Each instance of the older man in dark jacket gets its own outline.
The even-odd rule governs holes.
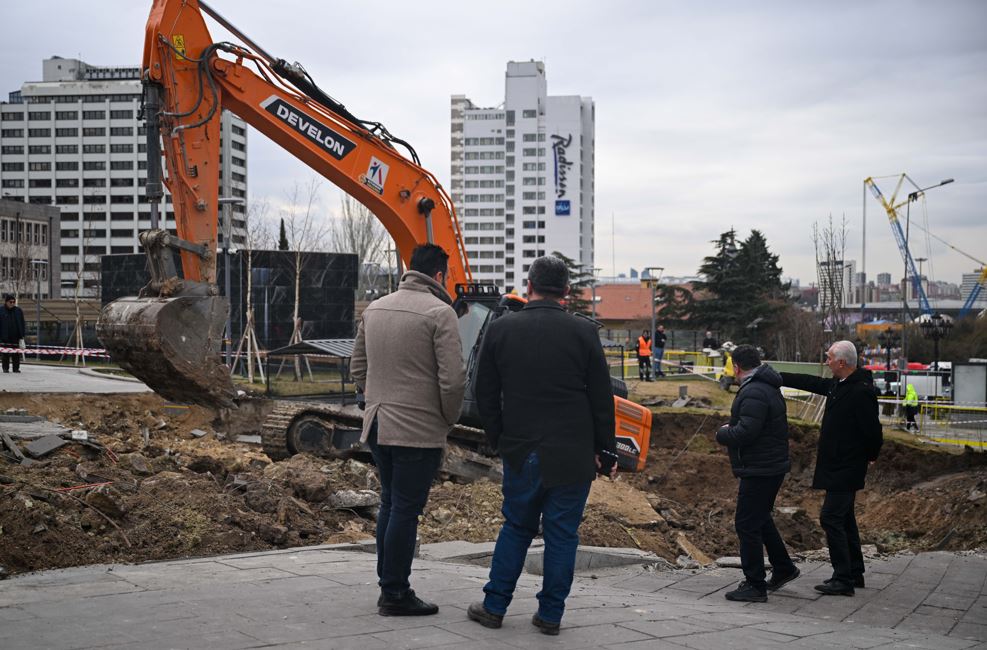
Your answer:
[[[853,596],[855,587],[864,587],[864,564],[859,533],[854,512],[855,493],[864,487],[868,464],[877,459],[883,440],[877,400],[877,394],[870,371],[857,368],[857,352],[850,341],[838,341],[828,349],[826,362],[832,373],[832,378],[822,378],[806,374],[781,373],[783,385],[827,396],[818,443],[816,464],[812,487],[826,491],[819,521],[825,531],[834,572],[832,578],[814,588],[823,594]]]
[[[740,479],[735,520],[736,529],[740,543],[740,556],[745,579],[738,588],[725,594],[728,600],[752,602],[766,602],[768,590],[774,590],[796,578],[800,572],[791,559],[772,518],[772,509],[785,475],[790,469],[787,420],[785,400],[780,392],[781,376],[770,366],[761,364],[757,349],[749,345],[740,345],[733,351],[733,361],[737,379],[741,386],[732,406],[730,422],[719,429],[715,440],[727,447],[734,475]],[[767,581],[762,551],[766,548],[772,568],[772,578]]]
[[[528,302],[522,310],[499,318],[488,327],[479,359],[476,396],[487,439],[504,459],[503,512],[505,520],[497,540],[483,602],[470,605],[468,616],[486,627],[499,628],[509,605],[530,544],[542,525],[545,543],[542,590],[536,595],[540,605],[531,622],[545,634],[558,635],[565,604],[573,578],[579,526],[591,485],[604,458],[615,459],[614,410],[610,373],[595,325],[566,313],[558,301],[569,291],[567,266],[557,257],[539,257],[530,266],[528,281]]]
[[[16,304],[16,300],[14,294],[4,294],[4,306],[0,308],[0,347],[13,348],[19,346],[23,347],[22,343],[26,332],[26,326],[23,312]],[[2,369],[4,373],[9,372],[12,364],[13,373],[20,373],[20,354],[16,352],[0,353],[0,360],[2,360]]]

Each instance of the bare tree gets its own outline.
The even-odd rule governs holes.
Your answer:
[[[301,277],[308,258],[303,253],[324,249],[328,236],[328,220],[319,218],[321,190],[321,179],[313,176],[305,185],[297,182],[287,194],[287,203],[281,210],[280,218],[284,221],[290,250],[293,252],[292,258],[294,279],[293,329],[289,345],[302,341],[302,324],[299,314]],[[301,370],[299,362],[296,356],[295,367],[295,380],[301,380]]]
[[[844,307],[847,297],[847,285],[846,276],[848,267],[845,258],[847,231],[845,215],[838,224],[834,224],[831,214],[821,229],[817,221],[813,223],[812,236],[814,245],[816,266],[819,284],[819,305],[825,325],[838,336],[847,336],[847,322]]]
[[[362,296],[378,289],[377,285],[381,278],[387,250],[392,245],[391,240],[378,218],[365,206],[346,193],[341,193],[341,214],[330,222],[330,244],[336,252],[357,254],[358,260],[358,295]]]
[[[256,249],[274,248],[274,238],[271,220],[269,214],[271,205],[265,200],[255,200],[250,202],[247,213],[247,226],[245,235],[246,273],[245,327],[237,348],[230,373],[235,373],[242,351],[245,355],[245,365],[249,383],[254,382],[253,363],[255,362],[262,381],[265,380],[263,364],[256,334],[252,296],[252,253]]]

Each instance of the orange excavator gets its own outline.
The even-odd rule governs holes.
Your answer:
[[[271,56],[202,0],[154,0],[146,28],[142,69],[147,140],[147,197],[152,207],[151,229],[139,235],[148,258],[151,280],[138,296],[119,299],[104,307],[96,331],[112,359],[168,400],[224,408],[238,407],[237,391],[219,353],[230,303],[218,292],[216,255],[219,211],[220,123],[222,110],[228,109],[364,205],[383,223],[406,265],[415,246],[429,241],[449,252],[448,291],[457,299],[465,361],[472,371],[486,324],[519,302],[500,296],[495,287],[473,283],[453,203],[434,175],[422,167],[414,149],[377,122],[361,119],[320,89],[301,65]],[[616,402],[618,444],[625,469],[642,469],[650,435],[651,411],[626,400],[626,388]],[[298,425],[312,418],[296,407],[265,429],[265,448],[276,456],[311,449]],[[172,195],[177,235],[165,231],[157,213],[165,185]],[[208,15],[241,41],[242,45],[212,41],[202,13]],[[479,424],[469,396],[464,411],[464,426]],[[173,262],[178,251],[183,273],[181,279]],[[160,168],[163,153],[168,175]]]

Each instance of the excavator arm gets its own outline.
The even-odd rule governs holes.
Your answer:
[[[448,290],[455,296],[455,286],[472,280],[452,201],[433,175],[418,164],[414,150],[377,123],[361,121],[319,89],[300,65],[271,57],[201,0],[155,0],[147,23],[142,70],[148,128],[148,198],[152,203],[152,230],[141,233],[141,242],[148,255],[152,279],[139,297],[116,300],[104,309],[96,330],[113,359],[166,398],[215,406],[232,406],[235,389],[218,353],[229,305],[216,288],[216,256],[219,210],[220,120],[223,109],[231,111],[368,208],[385,226],[406,265],[415,246],[425,242],[437,244],[449,254]],[[172,194],[177,237],[160,228],[156,211],[162,195],[162,181]],[[247,45],[212,41],[202,13],[210,15]],[[175,250],[180,253],[184,279],[179,279],[172,260]],[[404,157],[395,146],[406,146],[414,160]],[[166,163],[167,176],[160,174],[161,153]]]

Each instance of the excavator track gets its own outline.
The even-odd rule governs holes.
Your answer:
[[[283,460],[296,452],[288,446],[288,437],[291,426],[303,418],[311,417],[321,419],[333,427],[352,428],[362,428],[362,414],[358,415],[340,405],[326,403],[277,400],[273,409],[264,420],[261,431],[261,438],[264,451],[272,460]],[[474,448],[480,448],[486,443],[485,436],[482,430],[457,424],[450,433],[450,439]]]

